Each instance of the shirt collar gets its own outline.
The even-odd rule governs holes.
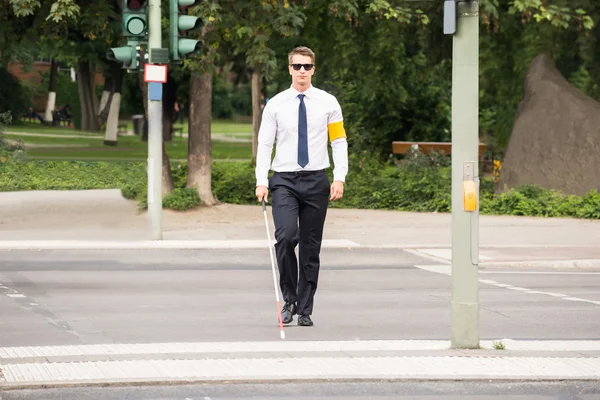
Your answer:
[[[311,85],[308,89],[303,92],[300,92],[296,90],[293,86],[290,86],[290,88],[295,98],[297,95],[302,94],[306,95],[306,97],[310,97],[311,93],[314,92],[314,87],[311,83]]]

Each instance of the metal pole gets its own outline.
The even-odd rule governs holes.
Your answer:
[[[453,348],[479,348],[478,258],[478,231],[479,223],[478,208],[474,211],[466,211],[463,202],[463,181],[474,181],[476,186],[477,204],[479,200],[478,155],[479,137],[478,133],[479,77],[479,1],[457,1],[457,21],[456,32],[453,36],[452,105],[452,327],[451,344]]]
[[[157,100],[152,100],[150,96],[150,88],[152,84],[161,85],[158,83],[149,83],[148,88],[149,94],[148,107],[148,200],[148,214],[150,219],[151,231],[151,238],[157,240],[162,240],[162,147],[163,143],[162,136],[162,121],[163,117],[162,102],[162,96]],[[149,0],[149,30],[148,51],[161,48],[162,44],[161,33],[161,0]]]

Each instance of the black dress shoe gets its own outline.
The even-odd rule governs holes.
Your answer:
[[[313,322],[310,317],[309,315],[300,315],[298,319],[298,325],[301,326],[313,326]]]
[[[291,323],[293,320],[293,316],[296,314],[297,308],[295,303],[285,303],[281,311],[282,317],[282,322],[285,324]]]

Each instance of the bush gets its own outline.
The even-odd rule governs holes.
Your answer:
[[[255,204],[257,200],[255,196],[255,178],[254,167],[249,163],[222,162],[213,164],[212,175],[212,179],[213,193],[221,202],[237,204]]]
[[[172,209],[182,211],[188,210],[195,207],[201,203],[198,192],[195,188],[176,188],[164,197],[163,202],[163,207]]]
[[[531,185],[524,185],[496,196],[486,193],[481,202],[481,214],[515,215],[528,216],[553,217],[570,217],[596,219],[600,219],[600,195],[596,190],[591,191],[585,196],[566,195],[557,191],[544,189]]]
[[[349,166],[350,170],[344,192],[344,196],[340,201],[331,203],[332,207],[342,208],[387,209],[410,211],[429,211],[446,212],[450,210],[451,204],[451,172],[447,165],[436,157],[426,157],[419,153],[408,156],[403,162],[386,164],[373,160],[364,152],[359,155],[353,154],[349,156]]]

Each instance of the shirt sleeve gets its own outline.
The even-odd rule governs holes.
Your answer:
[[[268,102],[264,107],[258,136],[258,140],[256,162],[255,172],[256,180],[256,186],[268,186],[268,174],[270,167],[272,153],[277,129],[277,125],[272,102]]]
[[[334,164],[333,179],[335,181],[345,182],[345,178],[348,171],[348,149],[347,136],[343,124],[343,115],[339,102],[335,98],[335,105],[333,110],[330,114],[328,122],[328,131],[332,149],[332,155]]]

